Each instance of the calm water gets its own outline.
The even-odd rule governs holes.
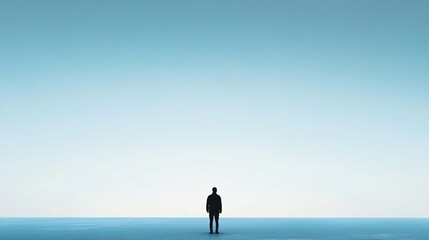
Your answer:
[[[235,239],[262,240],[273,240],[278,239],[287,240],[309,240],[313,239],[324,240],[337,240],[341,239],[362,240],[429,240],[429,219],[334,219],[254,218],[222,218],[220,224],[220,235],[208,234],[208,219],[204,218],[0,218],[0,240],[18,240],[22,239],[41,240],[66,240],[71,239],[90,240],[103,240],[124,239],[128,240],[147,239],[165,240],[170,239],[185,239],[189,240],[200,239],[222,240]]]

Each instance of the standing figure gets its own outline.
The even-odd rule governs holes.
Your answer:
[[[206,204],[206,210],[209,214],[210,224],[210,232],[212,235],[213,231],[213,218],[215,218],[216,226],[216,232],[214,233],[218,234],[219,222],[219,214],[222,213],[222,205],[221,198],[217,193],[217,188],[213,186],[212,190],[212,194],[208,196]]]

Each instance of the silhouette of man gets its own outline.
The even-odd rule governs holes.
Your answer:
[[[222,213],[222,207],[221,198],[217,193],[217,188],[213,186],[212,190],[212,194],[208,196],[206,204],[206,210],[209,214],[210,224],[210,233],[213,233],[213,218],[215,218],[216,226],[216,232],[214,233],[218,234],[219,222],[219,214]]]

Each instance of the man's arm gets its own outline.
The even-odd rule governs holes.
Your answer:
[[[222,203],[220,195],[219,197],[219,201],[220,205],[218,206],[220,206],[219,213],[222,213]]]
[[[210,208],[209,204],[209,200],[210,196],[208,198],[207,196],[206,207],[206,212],[209,212],[209,208]]]

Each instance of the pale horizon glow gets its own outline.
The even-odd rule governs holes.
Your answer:
[[[1,1],[0,7],[0,217],[206,217],[205,200],[215,185],[222,197],[224,212],[221,217],[429,217],[429,194],[427,190],[429,163],[429,3],[425,1],[188,1]]]

